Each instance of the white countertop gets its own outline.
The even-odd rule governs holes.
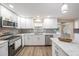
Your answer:
[[[53,35],[55,33],[42,33],[42,35]],[[31,35],[35,35],[35,33],[25,33],[23,34]]]
[[[55,43],[66,53],[70,56],[79,56],[79,43],[75,42],[68,43],[66,42],[59,41],[58,38],[51,38],[51,40]]]
[[[0,45],[9,41],[6,40],[0,40]]]

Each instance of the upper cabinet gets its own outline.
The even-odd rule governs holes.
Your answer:
[[[33,19],[31,18],[26,18],[26,28],[34,28],[34,26]]]
[[[2,6],[0,6],[1,12],[1,16],[7,18],[9,22],[10,21],[16,22],[17,16],[15,13],[6,8]]]
[[[12,19],[12,15],[11,11],[10,11],[6,8],[2,6],[1,7],[1,16],[7,18],[6,20],[11,21]],[[4,18],[3,20],[5,20]]]
[[[57,24],[57,19],[53,18],[46,18],[45,20],[44,18],[43,28],[54,29],[52,28],[57,28],[58,27]]]
[[[7,8],[1,5],[0,6],[0,16],[3,18],[1,19],[7,22],[6,25],[8,28],[9,26],[7,25],[10,25],[10,27],[15,28],[16,28],[17,24],[17,17],[16,13],[13,12]]]
[[[33,19],[29,18],[18,17],[18,28],[22,29],[26,29],[33,28]]]
[[[79,29],[79,20],[76,20],[74,26],[75,29]]]

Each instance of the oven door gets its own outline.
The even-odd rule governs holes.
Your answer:
[[[9,47],[8,50],[9,56],[14,56],[15,54],[15,44],[13,43],[8,46]]]
[[[17,50],[21,45],[21,39],[19,39],[15,41],[15,50]]]

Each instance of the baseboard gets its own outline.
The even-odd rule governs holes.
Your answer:
[[[44,45],[47,46],[53,46],[51,45]]]

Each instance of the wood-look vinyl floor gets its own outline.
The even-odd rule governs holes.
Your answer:
[[[52,50],[51,46],[43,46],[45,47],[41,46],[43,47],[24,47],[24,49],[16,56],[52,56]]]

